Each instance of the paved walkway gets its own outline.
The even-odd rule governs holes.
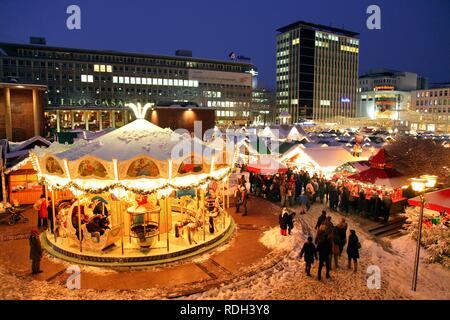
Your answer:
[[[264,200],[252,197],[248,203],[248,216],[242,216],[235,213],[235,209],[231,207],[230,212],[237,226],[237,230],[231,240],[227,243],[209,252],[191,259],[162,266],[134,269],[124,268],[105,271],[97,268],[81,266],[81,289],[112,290],[132,290],[148,288],[164,288],[167,297],[175,297],[205,290],[219,284],[229,282],[234,279],[261,271],[261,260],[267,268],[273,266],[279,258],[259,241],[264,231],[278,224],[279,206]],[[36,276],[32,276],[30,270],[29,250],[27,237],[32,226],[36,225],[36,218],[30,208],[25,214],[31,221],[27,224],[19,224],[15,226],[0,225],[0,263],[4,268],[20,277],[28,277],[43,281],[59,283],[64,286],[69,275],[65,273],[68,263],[47,255],[43,258],[41,266],[44,272]],[[258,264],[258,269],[252,268]]]

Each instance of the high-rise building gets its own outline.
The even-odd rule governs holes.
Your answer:
[[[47,89],[44,95],[44,108],[47,129],[55,127],[58,131],[68,129],[84,129],[93,131],[111,127],[119,127],[130,121],[132,116],[125,105],[130,102],[151,103],[159,105],[193,102],[202,107],[210,107],[216,109],[216,119],[219,124],[235,123],[244,124],[251,122],[252,80],[253,65],[246,62],[224,61],[190,57],[192,53],[185,50],[178,51],[176,56],[168,56],[96,50],[53,47],[45,45],[0,43],[0,81],[46,85]]]
[[[278,29],[276,57],[276,75],[277,91],[276,95],[278,114],[283,111],[288,111],[293,123],[306,119],[318,121],[332,120],[342,117],[356,117],[356,102],[358,82],[358,70],[359,44],[358,33],[342,29],[300,21],[299,21]]]

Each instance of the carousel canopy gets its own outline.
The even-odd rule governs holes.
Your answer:
[[[90,141],[80,140],[71,145],[63,145],[55,142],[48,148],[35,148],[31,153],[33,164],[39,175],[51,188],[69,188],[91,193],[123,189],[134,192],[149,193],[166,188],[181,189],[193,188],[204,184],[211,180],[219,180],[225,178],[229,173],[232,163],[226,163],[223,157],[223,149],[218,150],[208,146],[199,139],[193,138],[189,135],[181,135],[167,128],[163,129],[144,119],[138,119],[124,126]]]
[[[426,201],[424,207],[430,210],[441,212],[443,211],[450,212],[450,188],[445,189],[432,192],[425,194]],[[413,206],[421,206],[421,201],[419,196],[408,200],[408,203]]]

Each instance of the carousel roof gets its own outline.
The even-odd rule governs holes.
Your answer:
[[[168,160],[171,156],[177,158],[172,152],[175,146],[181,142],[191,142],[191,138],[177,133],[168,128],[161,128],[144,119],[138,119],[126,125],[90,141],[82,140],[78,141],[62,152],[56,152],[55,155],[61,159],[66,159],[70,161],[79,159],[86,155],[93,156],[108,161],[115,159],[121,161],[133,158],[143,154],[158,160]],[[196,143],[202,143],[199,139]]]

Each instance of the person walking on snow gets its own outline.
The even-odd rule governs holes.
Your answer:
[[[283,207],[283,208],[279,216],[279,220],[280,230],[281,235],[285,236],[287,235],[288,219],[288,215],[289,215],[288,211],[286,207]]]
[[[311,272],[311,267],[314,262],[314,260],[318,260],[317,254],[317,250],[313,242],[313,237],[309,236],[303,246],[300,253],[300,258],[304,257],[305,265],[306,263],[305,270],[306,274],[310,277],[311,275],[310,270]]]
[[[31,232],[29,239],[30,253],[30,258],[32,261],[32,274],[37,274],[43,272],[40,268],[40,263],[42,256],[42,249],[40,240],[39,236],[39,232],[37,229],[33,229]]]
[[[359,250],[361,247],[361,245],[354,229],[350,230],[350,235],[348,241],[347,249],[348,261],[348,268],[351,269],[351,262],[353,259],[354,265],[353,270],[355,274],[357,271],[357,261],[359,258]]]
[[[316,224],[315,229],[318,230],[323,222],[326,220],[327,214],[325,210],[322,210],[322,214],[319,217]]]

